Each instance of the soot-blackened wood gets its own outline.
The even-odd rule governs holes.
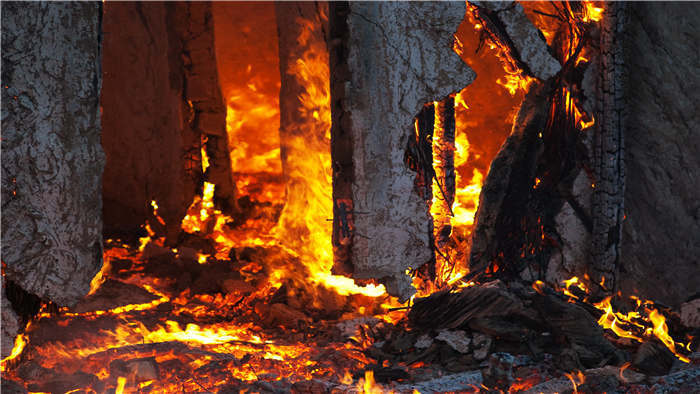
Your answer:
[[[100,143],[99,93],[101,84],[100,55],[102,7],[99,3],[3,3],[2,8],[2,241],[3,281],[11,280],[25,291],[61,305],[72,305],[88,292],[90,281],[102,265],[101,175],[105,158]],[[6,299],[4,284],[2,290],[3,328],[2,335],[3,357],[12,347],[13,336],[19,328]]]
[[[592,198],[592,219],[593,223],[591,276],[594,284],[604,283],[604,286],[596,286],[598,293],[610,293],[614,291],[619,268],[621,236],[624,208],[625,170],[624,159],[624,79],[624,62],[622,50],[622,33],[625,21],[625,2],[614,2],[605,8],[600,26],[601,30],[600,34],[599,79],[597,96],[598,104],[593,147],[595,188]]]
[[[526,15],[522,5],[514,1],[472,1],[470,7],[477,7],[476,16],[487,28],[485,32],[491,36],[497,42],[501,43],[509,51],[509,58],[514,60],[517,67],[522,69],[528,74],[543,80],[547,80],[556,74],[561,68],[559,62],[549,53],[546,41],[542,35],[532,23]]]
[[[105,19],[103,111],[102,116],[104,127],[102,139],[107,155],[103,189],[106,232],[111,233],[130,233],[148,220],[154,230],[167,236],[169,242],[175,242],[180,231],[180,224],[203,179],[215,184],[215,203],[225,211],[235,210],[236,204],[226,132],[226,111],[218,81],[210,2],[191,3],[113,3],[106,6]],[[201,149],[204,139],[210,166],[204,175],[202,170]],[[162,227],[152,214],[151,200],[156,200],[159,207],[158,213],[166,222]]]
[[[428,201],[432,199],[432,181],[434,176],[432,144],[433,142],[435,115],[436,115],[434,106],[430,103],[425,105],[416,118],[416,134],[417,139],[415,148],[413,152],[417,167],[416,169],[418,173],[416,187],[418,187],[424,200]]]
[[[405,160],[409,137],[414,137],[413,120],[425,103],[439,100],[460,89],[473,80],[474,74],[452,50],[453,35],[464,16],[465,4],[456,2],[351,2],[332,5],[332,9],[343,13],[331,16],[331,45],[340,49],[335,51],[331,72],[333,118],[332,135],[344,141],[352,153],[352,166],[344,167],[349,158],[341,154],[338,161],[333,157],[334,177],[343,179],[342,193],[335,193],[334,234],[348,229],[349,236],[335,243],[347,245],[342,256],[336,255],[336,267],[341,264],[357,279],[379,279],[386,285],[389,293],[406,300],[414,291],[406,271],[410,267],[417,268],[430,260],[432,252],[431,236],[431,220],[426,203],[414,188],[415,173],[408,168]],[[338,214],[338,206],[345,205],[345,214]]]
[[[608,363],[622,360],[620,353],[603,335],[603,329],[597,323],[595,318],[581,306],[565,301],[555,294],[536,294],[533,299],[533,305],[539,312],[543,319],[550,327],[555,334],[565,340],[577,354],[579,359],[583,365],[589,368],[602,366]]]
[[[492,286],[474,286],[463,289],[458,292],[453,292],[448,289],[434,294],[428,297],[416,299],[408,315],[410,325],[424,329],[436,329],[434,330],[464,328],[470,325],[473,320],[480,319],[500,318],[516,316],[523,321],[534,322],[538,320],[535,311],[525,307],[520,298],[506,289],[494,285]]]

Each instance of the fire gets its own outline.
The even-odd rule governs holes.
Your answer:
[[[6,370],[7,363],[17,358],[23,351],[28,342],[28,340],[25,334],[19,334],[15,339],[14,345],[10,355],[0,361],[0,372],[5,372]]]
[[[577,371],[576,374],[570,373],[565,373],[565,375],[571,382],[573,386],[573,391],[574,393],[578,393],[578,386],[582,385],[585,381],[585,376],[581,371]]]
[[[605,329],[609,329],[618,337],[631,339],[641,343],[650,338],[656,337],[678,358],[686,363],[690,362],[689,358],[678,352],[678,348],[684,348],[684,344],[677,342],[669,335],[665,317],[661,314],[651,301],[644,301],[632,295],[630,299],[635,302],[637,309],[626,313],[614,311],[611,301],[612,297],[608,296],[601,301],[591,304],[604,313],[598,320],[598,324]],[[586,294],[590,293],[589,288],[575,276],[562,282],[565,286],[561,291],[573,299],[581,299],[570,291],[573,285]],[[587,297],[584,297],[583,302],[588,302]]]
[[[604,9],[595,5],[592,1],[583,1],[584,11],[582,19],[583,22],[597,22],[601,20]]]

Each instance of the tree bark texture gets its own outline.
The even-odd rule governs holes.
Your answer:
[[[417,268],[430,260],[432,254],[431,235],[431,220],[426,202],[414,187],[415,174],[407,166],[405,160],[409,138],[414,137],[414,118],[426,103],[439,100],[461,89],[473,80],[474,74],[452,50],[453,35],[464,16],[465,4],[455,2],[408,2],[404,3],[351,2],[331,4],[331,97],[333,116],[332,145],[341,144],[348,149],[344,152],[333,151],[334,185],[334,229],[336,247],[344,246],[346,251],[341,256],[354,277],[360,279],[378,279],[385,283],[388,292],[405,300],[414,292],[406,269]]]
[[[102,228],[100,187],[104,156],[100,143],[99,91],[101,82],[100,54],[102,3],[38,3],[3,3],[2,10],[2,254],[4,275],[26,291],[61,305],[72,305],[88,292],[90,281],[102,265]]]
[[[700,113],[697,108],[700,102],[700,43],[697,38],[697,29],[700,24],[700,7],[668,3],[629,3],[627,9],[628,21],[624,38],[624,56],[629,76],[624,98],[627,115],[624,131],[625,188],[624,192],[626,220],[622,229],[619,287],[624,294],[637,294],[676,306],[698,291],[700,262],[700,202],[697,182],[700,177]]]
[[[225,208],[235,207],[235,199],[226,134],[226,111],[218,84],[210,3],[150,3],[126,2],[109,4],[105,7],[104,88],[102,93],[104,130],[102,140],[107,156],[103,187],[106,230],[110,233],[129,232],[139,228],[147,219],[153,228],[174,240],[179,232],[181,221],[203,179],[216,184],[215,200]],[[158,214],[165,220],[165,227],[158,229],[159,224],[152,215],[151,200],[156,200],[159,206]],[[201,148],[204,140],[210,166],[203,177],[201,163]]]

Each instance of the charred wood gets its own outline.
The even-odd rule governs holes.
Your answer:
[[[535,295],[533,299],[533,305],[539,312],[546,323],[550,326],[554,333],[570,345],[577,354],[579,359],[583,365],[589,368],[602,366],[610,362],[622,361],[622,354],[603,336],[603,330],[597,323],[593,316],[580,306],[567,302],[554,295],[544,295]]]
[[[493,39],[507,49],[511,58],[515,60],[515,66],[524,70],[528,74],[544,81],[555,75],[561,69],[561,65],[549,52],[547,44],[540,32],[530,21],[525,14],[522,5],[513,1],[471,1],[470,3],[476,6],[478,10],[475,16],[486,26],[485,33],[492,35]]]
[[[523,246],[528,244],[526,237],[529,229],[536,228],[536,212],[534,218],[521,219],[527,215],[532,215],[529,204],[536,174],[538,161],[543,151],[543,144],[540,135],[547,125],[549,110],[549,98],[551,94],[551,85],[546,83],[533,86],[526,96],[518,113],[512,132],[493,161],[483,185],[473,231],[469,265],[471,273],[475,274],[486,271],[496,265],[505,273],[515,276],[523,269],[522,256]]]
[[[616,289],[616,279],[619,275],[620,245],[624,208],[625,173],[624,156],[624,110],[623,105],[624,83],[623,76],[624,68],[622,48],[622,32],[625,21],[625,3],[612,3],[605,9],[601,25],[600,77],[597,94],[598,104],[597,113],[599,117],[596,122],[594,141],[594,166],[595,188],[592,199],[593,230],[592,235],[592,279],[599,294],[610,293]],[[596,285],[604,283],[605,287]]]

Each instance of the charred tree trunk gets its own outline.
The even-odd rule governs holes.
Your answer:
[[[226,106],[223,98],[219,81],[214,41],[214,31],[211,1],[177,3],[178,26],[183,26],[181,33],[183,45],[185,80],[185,103],[191,104],[191,112],[188,126],[194,130],[196,135],[202,137],[202,143],[208,157],[208,167],[203,175],[205,180],[216,185],[214,199],[215,203],[226,213],[238,210],[235,186],[232,174],[230,151],[226,127]]]
[[[302,251],[316,241],[311,240],[307,228],[325,228],[332,213],[330,204],[323,206],[330,198],[330,143],[329,134],[330,126],[328,56],[326,40],[328,6],[327,2],[283,2],[275,4],[278,30],[281,86],[279,94],[280,110],[280,137],[282,169],[286,185],[286,202],[279,221],[278,230],[285,234],[284,240]],[[298,212],[306,212],[305,217],[300,217]],[[330,240],[318,240],[315,242],[325,242]]]
[[[435,177],[439,188],[438,195],[434,203],[439,204],[439,211],[451,214],[456,192],[456,178],[454,158],[455,154],[455,137],[456,127],[454,102],[454,97],[449,97],[435,105],[436,117],[436,127],[434,133],[433,147]],[[449,240],[451,232],[450,216],[445,216],[440,218],[434,218],[435,222],[436,246],[443,247]]]
[[[594,172],[595,184],[592,202],[593,231],[592,236],[592,279],[602,293],[610,294],[616,289],[615,282],[618,276],[620,253],[620,244],[624,206],[625,171],[624,162],[624,123],[623,80],[624,64],[622,50],[622,31],[624,24],[625,3],[613,2],[606,7],[601,23],[600,64],[599,72],[597,120],[594,137]]]
[[[11,280],[26,291],[61,305],[72,305],[88,292],[90,281],[102,266],[101,174],[104,163],[104,156],[100,144],[99,92],[101,83],[100,52],[102,4],[92,3],[4,3],[2,9],[2,208],[3,281]],[[11,325],[4,310],[7,305],[3,293],[3,353],[6,349],[5,327]]]
[[[193,110],[183,98],[184,84],[183,43],[175,27],[178,22],[174,8],[162,3],[123,3],[106,4],[104,28],[104,84],[102,92],[102,116],[103,128],[102,141],[107,157],[103,189],[105,226],[107,233],[130,233],[139,228],[147,219],[154,227],[159,225],[152,215],[151,200],[156,200],[159,206],[159,214],[165,221],[167,228],[153,228],[166,232],[171,240],[177,236],[181,221],[196,192],[197,185],[201,180],[200,136],[188,126],[194,115]]]
[[[331,3],[331,93],[333,125],[331,132],[334,146],[344,146],[345,152],[333,149],[334,191],[334,244],[336,249],[336,267],[342,264],[358,279],[378,279],[387,285],[388,292],[405,300],[413,293],[406,271],[409,267],[417,268],[430,260],[432,252],[431,235],[431,220],[426,202],[414,187],[415,175],[404,162],[409,139],[414,135],[414,119],[425,103],[439,100],[460,89],[473,80],[474,74],[452,50],[453,35],[464,16],[464,3]]]
[[[147,220],[156,231],[167,236],[170,243],[176,240],[186,211],[203,179],[215,184],[215,202],[225,210],[235,209],[236,203],[226,133],[226,109],[219,89],[210,2],[194,3],[115,3],[106,5],[105,20],[103,114],[104,132],[102,138],[107,157],[103,190],[106,230],[110,233],[132,233]],[[151,200],[157,201],[165,226],[161,227],[152,215]],[[203,175],[201,151],[204,145],[209,161],[209,169]]]

